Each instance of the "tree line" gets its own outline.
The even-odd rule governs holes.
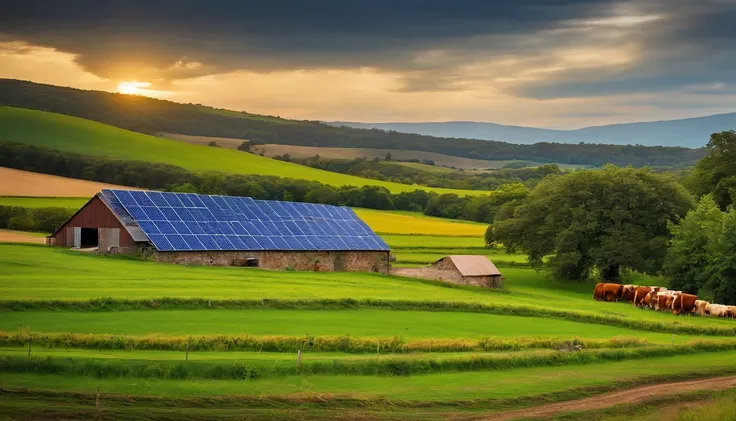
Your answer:
[[[299,121],[212,108],[194,104],[181,104],[165,100],[95,91],[89,91],[0,78],[0,104],[70,115],[96,121],[139,132],[151,134],[166,132],[192,135],[235,138],[249,140],[253,145],[271,143],[289,145],[329,147],[391,149],[424,151],[484,160],[526,160],[544,163],[552,162],[598,166],[606,164],[663,167],[689,166],[704,155],[704,150],[673,147],[621,146],[620,145],[539,143],[532,145],[520,145],[502,142],[473,139],[442,138],[374,129],[359,129],[335,126],[315,121]]]
[[[402,210],[423,212],[428,215],[485,222],[491,222],[497,207],[507,200],[514,200],[527,194],[528,188],[519,182],[501,186],[497,194],[473,197],[461,196],[454,194],[438,194],[419,189],[392,195],[386,188],[377,186],[348,186],[336,187],[313,181],[258,175],[234,175],[215,172],[195,173],[180,167],[166,164],[114,159],[79,154],[13,142],[0,141],[0,166],[67,177],[127,186],[167,191],[244,196],[262,199],[317,203],[385,210]]]
[[[652,275],[665,275],[669,280],[669,287],[695,294],[711,294],[716,302],[736,304],[736,176],[736,131],[713,133],[707,147],[707,155],[689,172],[681,184],[672,174],[660,174],[648,169],[623,168],[610,165],[601,170],[584,170],[545,178],[524,197],[506,202],[497,209],[494,219],[486,231],[485,240],[488,246],[502,244],[508,251],[524,253],[535,267],[548,269],[554,278],[583,280],[596,277],[606,281],[621,281],[626,274],[634,271]]]
[[[299,164],[328,171],[385,181],[389,181],[403,184],[454,189],[493,191],[506,184],[517,183],[522,183],[529,187],[534,186],[538,181],[551,174],[561,174],[562,170],[556,164],[549,164],[537,167],[519,168],[506,168],[475,174],[466,173],[462,171],[444,172],[435,172],[406,166],[389,160],[357,158],[351,160],[345,159],[328,159],[322,158],[318,155],[308,158],[295,158],[285,154],[272,157],[276,159]]]

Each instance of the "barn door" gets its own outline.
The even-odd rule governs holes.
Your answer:
[[[81,248],[81,227],[73,227],[73,247],[76,248]]]

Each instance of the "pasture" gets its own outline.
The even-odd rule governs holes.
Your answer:
[[[9,107],[0,107],[0,125],[3,129],[3,139],[11,141],[89,155],[102,156],[119,159],[164,163],[179,166],[192,171],[217,171],[235,174],[249,174],[268,175],[316,181],[335,186],[362,186],[366,185],[383,186],[393,193],[422,189],[439,193],[455,193],[461,195],[480,195],[489,193],[481,191],[444,189],[414,186],[368,179],[320,170],[253,154],[223,148],[207,147],[129,131],[93,121],[59,114]]]
[[[205,419],[229,419],[234,412],[246,410],[263,418],[341,419],[347,411],[359,411],[369,419],[415,417],[426,419],[489,413],[538,404],[543,400],[564,400],[666,379],[713,376],[731,373],[736,362],[735,320],[675,316],[632,308],[628,304],[595,302],[591,298],[593,283],[559,283],[523,266],[500,266],[505,276],[505,289],[500,291],[377,274],[290,272],[228,267],[200,267],[163,264],[127,257],[105,257],[40,246],[0,244],[0,371],[4,388],[19,399],[0,398],[0,409],[15,410],[24,405],[58,411],[57,415],[86,414],[96,410],[81,397],[101,387],[106,414],[122,417],[140,413],[169,414],[167,399],[174,399]],[[423,251],[503,252],[484,249],[479,237],[384,234],[400,257]],[[125,407],[117,403],[121,396],[147,397]],[[217,399],[216,410],[204,411],[202,399]],[[321,408],[309,402],[314,395],[331,404]],[[303,349],[302,362],[297,363],[297,349]],[[646,358],[647,371],[636,370]],[[582,350],[570,351],[575,343]]]

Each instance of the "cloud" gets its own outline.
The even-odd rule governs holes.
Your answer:
[[[115,79],[128,78],[145,79],[160,83],[239,70],[262,72],[301,69],[352,69],[364,67],[407,74],[406,90],[456,88],[458,64],[499,54],[518,54],[525,49],[535,50],[543,46],[529,38],[575,19],[608,17],[610,0],[445,1],[441,0],[324,0],[313,2],[276,0],[267,2],[237,1],[154,1],[99,2],[91,1],[59,2],[42,1],[18,2],[0,16],[0,40],[25,42],[73,54],[84,69],[102,77]]]
[[[37,0],[14,3],[0,14],[0,75],[88,88],[115,89],[119,81],[148,81],[155,92],[169,91],[171,99],[302,118],[344,120],[479,120],[518,124],[564,126],[607,123],[624,120],[668,118],[731,110],[736,92],[736,57],[732,47],[736,38],[736,0],[456,0],[346,0],[198,1],[192,0],[64,1]]]

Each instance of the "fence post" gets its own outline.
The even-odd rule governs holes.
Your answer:
[[[671,345],[674,346],[674,334],[672,334],[671,341]]]
[[[97,385],[96,396],[96,408],[100,408],[100,389],[99,385]]]
[[[29,356],[30,358],[31,354],[32,338],[33,337],[29,336],[28,354],[28,358]]]
[[[189,338],[187,339],[186,348],[186,355],[185,360],[188,361],[189,349]]]
[[[298,359],[298,367],[301,371],[302,365],[302,351],[300,347],[298,350],[297,361]]]

